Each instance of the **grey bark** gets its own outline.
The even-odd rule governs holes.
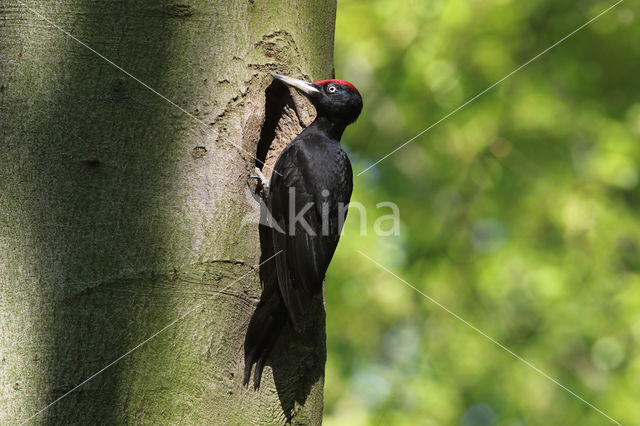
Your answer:
[[[305,336],[287,332],[275,350],[258,392],[242,387],[242,345],[246,328],[261,291],[256,265],[260,258],[257,205],[245,182],[254,166],[257,151],[271,166],[281,147],[310,120],[310,107],[294,94],[264,95],[271,82],[270,70],[313,79],[331,77],[335,0],[288,2],[269,0],[241,1],[137,2],[120,0],[24,2],[180,107],[176,107],[42,19],[17,1],[3,0],[0,4],[0,129],[0,424],[18,424],[28,419],[33,424],[145,423],[180,424],[317,424],[321,421],[324,360],[324,311],[319,300]],[[135,347],[132,352],[35,417],[36,413]]]

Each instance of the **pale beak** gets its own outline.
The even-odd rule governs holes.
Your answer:
[[[275,73],[270,73],[274,78],[279,80],[288,85],[294,87],[307,95],[311,95],[315,93],[319,93],[319,90],[311,83],[301,80],[293,78],[283,75]]]

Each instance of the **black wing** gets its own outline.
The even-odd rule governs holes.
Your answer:
[[[323,279],[336,248],[352,190],[352,169],[347,157],[337,142],[306,141],[302,139],[293,142],[283,151],[274,168],[277,172],[272,175],[269,191],[271,213],[276,226],[272,229],[274,252],[282,251],[275,259],[279,288],[295,329],[301,331],[304,326],[304,317],[314,295],[321,292]]]

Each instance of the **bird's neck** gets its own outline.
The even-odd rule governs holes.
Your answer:
[[[312,123],[308,128],[327,134],[330,138],[339,142],[344,131],[347,125],[342,122],[337,122],[326,117],[322,116],[318,116]]]

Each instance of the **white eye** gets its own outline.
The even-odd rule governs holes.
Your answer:
[[[336,87],[334,86],[328,86],[328,89],[327,89],[329,93],[334,93],[336,91]]]

